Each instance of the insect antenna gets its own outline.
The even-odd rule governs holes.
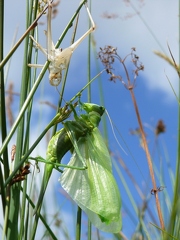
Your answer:
[[[126,155],[128,155],[124,149],[119,142],[116,135],[114,130],[114,126],[112,125],[114,125],[111,118],[110,117],[110,116],[107,110],[105,110],[106,113],[110,122],[111,128],[115,139],[120,148],[121,148]]]

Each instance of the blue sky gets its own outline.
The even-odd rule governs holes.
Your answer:
[[[142,119],[149,142],[150,152],[153,153],[154,145],[154,137],[152,129],[156,126],[158,120],[162,118],[165,123],[167,131],[164,135],[160,136],[159,150],[164,162],[166,156],[163,149],[163,143],[168,152],[173,171],[175,168],[177,136],[177,109],[178,105],[175,97],[166,77],[167,75],[176,91],[178,87],[178,76],[172,67],[153,53],[154,50],[165,51],[169,56],[167,45],[167,41],[175,58],[178,63],[178,1],[160,0],[143,1],[133,0],[132,3],[138,11],[139,15],[133,10],[132,6],[125,1],[111,0],[92,1],[92,15],[97,27],[93,35],[96,42],[96,50],[107,45],[111,45],[118,48],[118,53],[123,58],[130,53],[132,47],[136,47],[137,53],[146,69],[137,77],[135,92]],[[144,152],[140,147],[137,137],[130,135],[130,129],[134,129],[138,126],[130,95],[129,93],[120,82],[113,83],[108,80],[109,76],[104,72],[101,77],[105,102],[105,106],[111,117],[126,143],[135,157],[135,163],[130,155],[126,156],[116,143],[110,127],[108,127],[110,149],[122,157],[130,171],[136,179],[144,191],[150,192],[152,185],[148,177],[147,165]],[[67,101],[86,84],[87,64],[87,55],[86,53],[87,43],[86,39],[76,50],[72,56],[64,98]],[[5,11],[7,12],[5,20],[5,55],[9,50],[16,27],[18,27],[17,40],[22,35],[25,29],[25,3],[23,0],[16,2],[8,0],[5,3]],[[32,128],[34,132],[32,142],[36,138],[35,131],[41,132],[40,125],[44,127],[56,112],[47,106],[40,106],[39,101],[50,101],[56,105],[59,97],[57,90],[49,85],[47,73],[44,77],[40,88],[35,97],[35,102],[34,113],[39,116],[40,107],[43,118],[43,124],[37,125],[33,121]],[[79,4],[79,0],[62,0],[58,8],[59,12],[57,16],[52,22],[53,39],[55,43]],[[21,69],[23,58],[23,43],[14,55],[11,62],[11,66],[7,80],[15,82],[15,91],[19,91],[21,75],[22,73]],[[87,31],[88,21],[85,9],[82,9],[80,16],[77,34],[77,38]],[[123,231],[127,237],[130,237],[134,230],[134,226],[129,220],[123,208]],[[95,81],[92,85],[92,102],[99,103],[98,81]],[[124,171],[122,170],[128,185],[135,197],[136,202],[141,206],[141,202],[131,182]],[[40,25],[38,29],[39,39],[39,43],[45,47],[46,40],[43,32],[47,25]],[[130,206],[128,198],[119,179],[115,173],[121,193],[122,199]],[[169,193],[172,193],[170,180],[167,174],[167,169],[165,166],[165,184]],[[70,30],[62,44],[62,48],[69,46],[72,32]],[[92,62],[91,77],[97,74],[95,59],[92,52]],[[38,154],[45,156],[46,148],[45,140],[39,148]],[[55,184],[57,191],[60,187],[56,181],[59,174],[55,174],[52,182]],[[102,16],[113,13],[117,18],[107,19]],[[159,159],[156,151],[153,160],[160,167]],[[41,53],[38,62],[43,64],[46,59]],[[87,101],[86,92],[83,92],[82,101]],[[144,172],[145,180],[141,175],[139,170],[136,165]],[[155,203],[151,197],[151,203],[155,210]],[[46,23],[46,16],[40,19]],[[103,70],[103,67],[99,61],[99,68]],[[119,141],[124,146],[120,136],[118,136]],[[150,29],[156,37],[155,39],[150,32]],[[54,193],[54,188],[47,190]],[[161,46],[159,46],[156,40],[160,41]],[[18,102],[13,105],[18,107]],[[161,185],[159,179],[157,185]],[[144,23],[140,17],[144,18]],[[145,24],[149,25],[149,30]],[[116,69],[121,74],[120,70]]]

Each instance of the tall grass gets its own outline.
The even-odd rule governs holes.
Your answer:
[[[28,63],[39,62],[37,49],[32,48],[34,47],[28,35],[32,35],[38,38],[38,24],[47,10],[47,3],[29,0],[26,3],[26,17],[24,21],[26,30],[22,36],[10,50],[8,54],[4,56],[4,17],[4,1],[0,0],[0,85],[0,116],[2,145],[0,149],[0,192],[2,212],[1,217],[1,239],[73,239],[98,239],[129,239],[128,231],[124,226],[119,234],[106,234],[92,227],[85,217],[80,208],[74,205],[66,194],[57,192],[51,196],[47,190],[40,212],[34,216],[33,213],[42,183],[41,175],[45,164],[32,160],[35,155],[45,155],[47,145],[50,139],[56,132],[62,119],[65,108],[63,104],[64,99],[68,102],[75,99],[76,95],[66,99],[66,79],[68,75],[68,68],[64,73],[64,78],[61,84],[60,93],[55,89],[53,94],[58,96],[55,105],[56,113],[46,97],[42,82],[47,80],[45,73],[48,72],[49,63],[47,60],[40,72],[28,67]],[[100,60],[104,65],[104,71],[108,72],[105,78],[110,76],[110,80],[118,85],[123,84],[125,93],[130,94],[135,112],[131,117],[140,124],[138,130],[131,130],[132,135],[138,136],[146,160],[146,173],[151,175],[152,189],[147,191],[148,187],[143,188],[136,179],[135,174],[129,171],[128,164],[115,150],[111,152],[116,178],[121,190],[123,221],[132,222],[131,239],[180,239],[179,207],[180,191],[179,179],[180,173],[179,154],[180,148],[179,119],[178,115],[178,131],[176,172],[170,167],[170,160],[165,147],[162,155],[159,147],[160,135],[165,133],[165,126],[162,120],[158,122],[154,130],[155,150],[159,151],[159,159],[162,165],[160,169],[153,160],[153,154],[149,149],[147,136],[144,130],[143,121],[134,90],[135,85],[143,67],[134,50],[125,58],[121,57],[121,53],[114,47],[101,48],[98,61],[96,47],[91,34],[87,48],[87,84],[85,88],[80,87],[77,92],[83,95],[81,99],[85,98],[87,89],[87,101],[92,102],[94,98],[91,83],[94,79],[91,73],[92,63],[96,62],[99,85],[99,93],[100,103],[106,107],[103,92],[103,85],[101,81]],[[4,76],[5,68],[10,60],[23,44],[23,62],[18,71],[22,72],[17,88],[14,92],[15,83],[6,82]],[[82,1],[76,10],[56,44],[57,49],[73,25],[72,43],[76,35],[76,28],[79,24],[78,16],[85,1]],[[135,161],[142,182],[146,182],[140,164],[134,154],[130,151],[128,141],[124,145],[128,151],[128,155]],[[169,58],[163,53],[157,53],[175,67],[175,71],[179,72],[178,66],[172,58],[173,52]],[[102,133],[107,143],[111,143],[111,138],[108,139],[107,122],[104,117]],[[165,184],[164,165],[167,169],[167,173],[172,187],[172,197]],[[37,103],[37,97],[43,92],[46,104]],[[69,219],[72,225],[66,224],[64,212],[70,213],[69,208],[72,208]],[[126,65],[130,55],[133,66]],[[92,45],[95,53],[95,58],[92,54]],[[18,111],[15,97],[18,97]],[[156,209],[151,202],[153,197]],[[132,69],[134,74],[131,80]],[[161,162],[162,156],[166,159]],[[118,73],[121,68],[122,75]],[[125,220],[124,213],[128,216]],[[161,183],[160,187],[157,182]],[[67,210],[66,201],[68,205]]]

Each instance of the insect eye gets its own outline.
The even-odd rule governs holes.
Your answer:
[[[98,108],[96,108],[96,112],[100,114],[100,116],[102,116],[105,110],[106,109],[102,106],[98,106]]]
[[[99,107],[100,111],[104,111],[105,110],[103,106],[101,106]]]

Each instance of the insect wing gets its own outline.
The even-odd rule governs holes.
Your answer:
[[[120,210],[121,204],[119,192],[118,187],[112,173],[112,165],[109,153],[107,148],[102,137],[97,127],[91,133],[85,137],[80,138],[78,142],[79,151],[86,162],[87,168],[86,170],[77,170],[66,168],[60,178],[60,182],[62,186],[75,202],[79,205],[81,209],[85,211],[93,225],[103,231],[115,233],[121,231],[121,217]],[[79,157],[79,155],[74,151],[74,152],[69,163],[69,165],[80,167],[84,166]]]

